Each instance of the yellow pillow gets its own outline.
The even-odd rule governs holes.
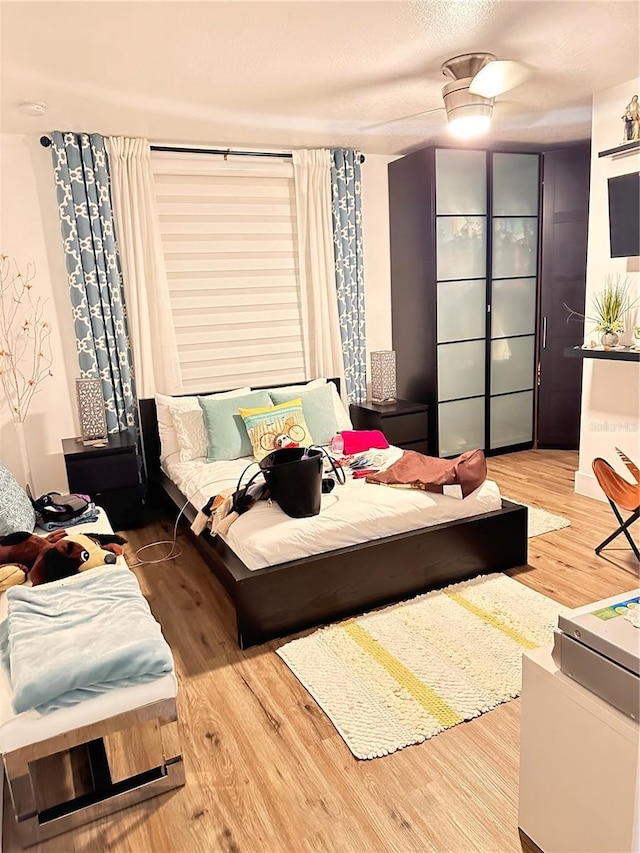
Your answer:
[[[304,417],[301,399],[296,399],[274,406],[247,409],[239,408],[239,412],[244,422],[254,453],[255,458],[259,461],[274,450],[285,447],[307,447],[314,443]]]

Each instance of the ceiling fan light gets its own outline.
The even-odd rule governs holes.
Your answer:
[[[486,132],[489,128],[493,111],[494,99],[472,94],[469,90],[469,84],[473,78],[465,78],[446,84],[443,89],[443,98],[446,110],[449,130],[458,137],[470,137]]]
[[[459,138],[471,138],[485,133],[489,130],[491,123],[491,117],[487,115],[471,115],[460,115],[448,121],[448,131]]]

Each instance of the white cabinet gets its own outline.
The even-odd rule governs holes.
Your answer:
[[[550,646],[525,653],[523,660],[519,819],[519,827],[546,853],[637,853],[640,849],[640,761],[638,724],[560,672],[553,661]]]

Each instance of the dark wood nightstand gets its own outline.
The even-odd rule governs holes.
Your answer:
[[[134,434],[131,430],[109,434],[104,446],[84,445],[80,439],[74,438],[63,439],[62,443],[70,492],[90,495],[93,500],[106,511],[114,530],[133,528],[143,524],[143,487],[141,483],[139,462]]]
[[[397,400],[393,403],[381,404],[368,400],[361,403],[350,405],[350,416],[355,429],[380,429],[390,443],[405,449],[428,454],[428,408],[426,404]]]

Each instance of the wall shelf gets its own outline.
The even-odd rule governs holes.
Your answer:
[[[612,156],[629,152],[640,149],[640,140],[634,140],[610,149],[604,150],[598,153],[599,158],[608,156]]]
[[[585,358],[606,359],[616,361],[629,361],[640,362],[640,351],[636,351],[630,348],[626,348],[623,350],[609,350],[583,349],[580,347],[566,347],[564,350],[564,357],[570,357]]]

